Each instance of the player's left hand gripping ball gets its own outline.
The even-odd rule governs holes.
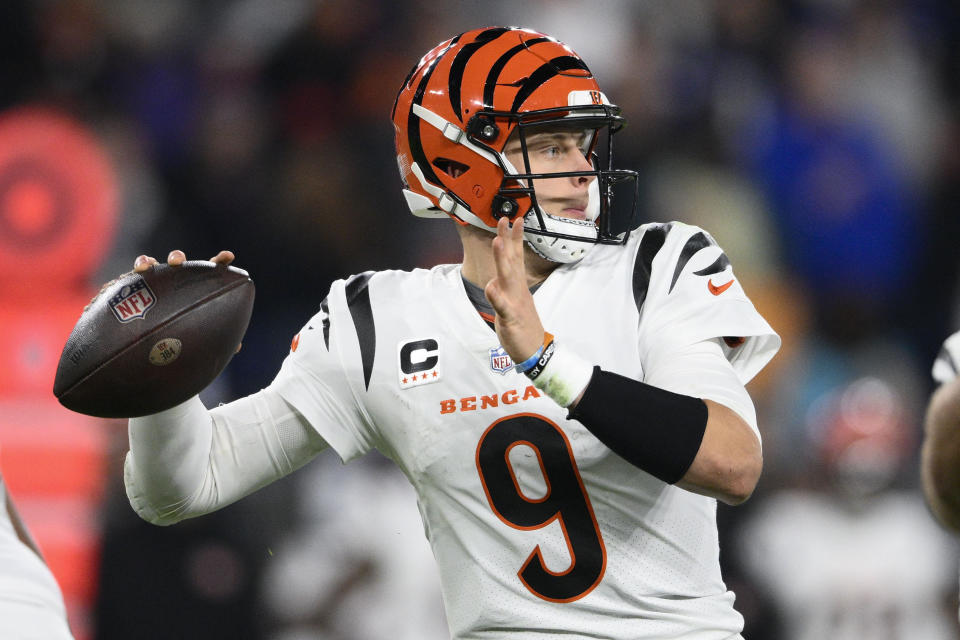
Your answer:
[[[127,274],[105,288],[81,315],[62,352],[54,384],[54,393],[64,407],[88,415],[111,418],[135,417],[155,413],[172,407],[197,394],[218,376],[237,350],[249,323],[254,301],[254,286],[246,271],[237,268],[206,261],[188,261],[179,266],[159,264],[142,271]]]

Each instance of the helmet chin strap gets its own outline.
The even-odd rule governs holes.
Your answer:
[[[554,233],[583,238],[583,240],[574,240],[543,235],[537,232],[541,228],[535,211],[529,211],[524,218],[525,239],[529,247],[539,256],[549,261],[567,264],[578,261],[595,245],[598,233],[595,221],[599,213],[599,187],[595,179],[589,186],[588,205],[585,211],[586,219],[582,220],[551,215],[540,208],[539,210],[543,219],[545,230]]]

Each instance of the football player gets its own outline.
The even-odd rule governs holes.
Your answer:
[[[930,398],[926,412],[924,441],[922,446],[921,465],[922,484],[927,502],[932,512],[943,525],[955,533],[960,533],[960,375],[960,332],[956,332],[946,340],[934,364],[932,373],[935,380],[940,385]]]
[[[197,398],[160,414],[131,420],[125,482],[133,509],[150,522],[167,524],[215,510],[298,468],[328,446],[347,461],[376,448],[394,461],[416,489],[425,531],[439,566],[447,618],[453,637],[738,638],[744,622],[720,576],[716,500],[735,505],[750,497],[762,468],[761,447],[753,404],[744,386],[774,355],[780,340],[745,295],[724,252],[705,231],[680,222],[637,226],[636,172],[612,168],[612,138],[625,124],[620,109],[608,100],[584,61],[565,44],[539,32],[517,28],[487,28],[466,32],[438,45],[418,62],[401,85],[392,113],[403,193],[414,216],[454,219],[463,245],[463,262],[427,270],[367,272],[336,282],[297,337],[275,381],[260,393],[208,411]],[[141,255],[134,269],[147,270],[156,260]],[[167,261],[178,266],[186,256],[174,250]],[[222,252],[215,261],[230,262],[233,254]]]
[[[25,525],[19,515],[0,475],[0,638],[19,639],[72,640],[61,591]]]

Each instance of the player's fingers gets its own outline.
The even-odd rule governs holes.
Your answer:
[[[523,271],[524,259],[524,231],[522,219],[518,219],[513,224],[510,230],[512,247],[514,251],[515,259],[520,270]]]
[[[491,280],[484,289],[485,296],[498,315],[502,314],[504,310],[502,307],[502,294],[496,280]]]
[[[522,271],[523,267],[522,257],[523,253],[523,236],[522,225],[515,223],[511,225],[505,218],[502,227],[498,226],[498,233],[502,233],[503,240],[511,266],[516,271]]]
[[[139,255],[134,262],[134,272],[139,273],[145,272],[158,262],[155,258],[144,255]]]
[[[524,231],[523,226],[523,218],[519,218],[515,220],[510,228],[511,239],[515,246],[522,251],[523,243],[523,235]]]
[[[235,257],[232,251],[226,250],[221,250],[218,254],[209,260],[214,263],[228,265],[234,261]]]
[[[186,256],[184,252],[180,250],[174,250],[169,253],[167,260],[168,264],[172,266],[179,266],[183,264],[186,260]]]
[[[498,235],[493,239],[492,244],[495,271],[498,280],[503,283],[509,282],[512,274],[511,263],[508,253],[507,243],[505,238],[501,234],[502,230],[498,224]]]

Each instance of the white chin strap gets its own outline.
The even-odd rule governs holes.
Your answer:
[[[595,180],[589,185],[589,199],[584,220],[554,216],[540,209],[546,231],[584,239],[574,240],[543,235],[536,232],[542,229],[535,211],[531,209],[524,218],[525,240],[532,250],[541,257],[550,261],[561,263],[571,263],[582,259],[591,248],[595,245],[598,233],[595,221],[599,213],[599,183]]]

